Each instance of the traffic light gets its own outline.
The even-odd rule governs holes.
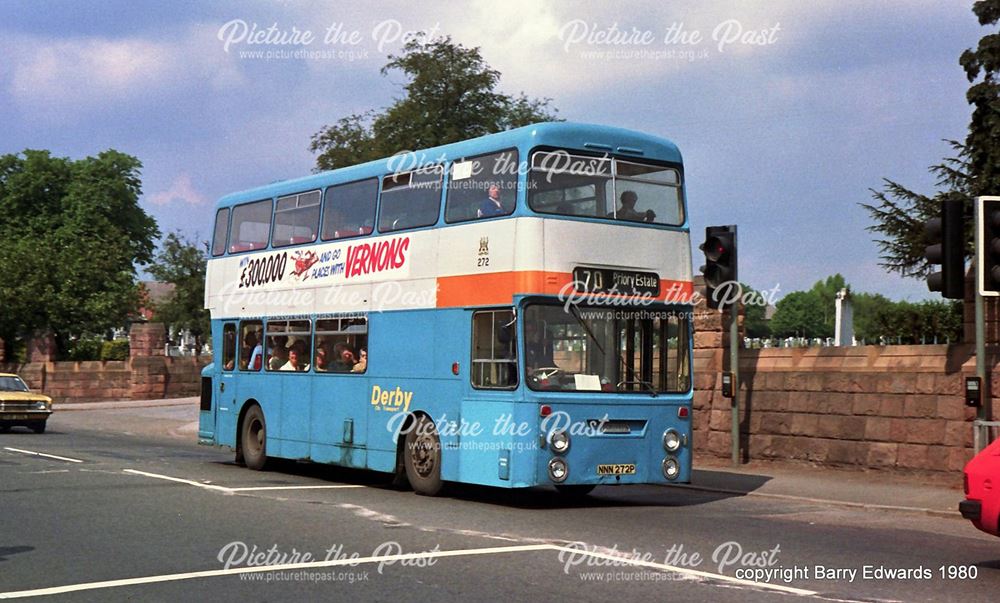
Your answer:
[[[931,265],[941,265],[941,270],[927,275],[927,284],[930,291],[941,292],[944,298],[957,299],[964,299],[964,232],[964,203],[960,200],[943,200],[939,216],[929,219],[925,224],[926,237],[929,244],[925,249],[925,257]]]
[[[706,227],[706,241],[699,247],[705,254],[705,265],[699,267],[704,276],[706,287],[706,300],[708,308],[719,308],[727,302],[732,303],[734,295],[739,289],[733,289],[738,282],[737,245],[737,228],[735,224],[726,226],[712,226]]]
[[[976,234],[976,249],[977,281],[980,294],[986,296],[995,296],[1000,295],[1000,197],[977,197],[978,225],[978,230]]]

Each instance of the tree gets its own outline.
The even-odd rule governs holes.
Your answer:
[[[766,318],[767,302],[767,298],[747,284],[740,283],[743,292],[744,310],[745,314],[744,319],[744,326],[746,337],[757,338],[769,337],[771,333],[770,327]]]
[[[138,303],[135,265],[150,262],[158,231],[155,220],[139,206],[141,162],[134,157],[112,150],[79,160],[52,157],[48,151],[27,150],[20,154],[0,155],[0,263],[6,271],[0,283],[0,337],[9,342],[39,330],[53,331],[60,351],[65,351],[69,336],[87,333],[98,333],[123,325]]]
[[[833,335],[832,329],[827,330],[824,321],[823,309],[815,292],[809,291],[796,291],[786,295],[776,303],[776,310],[770,324],[772,334],[777,337],[829,337]]]
[[[910,343],[957,342],[961,340],[962,328],[962,301],[927,301],[916,303],[904,301],[893,302],[878,294],[858,294],[854,298],[855,334],[857,338],[876,343],[880,341]]]
[[[184,238],[178,233],[170,233],[164,240],[153,262],[148,268],[148,272],[157,279],[174,285],[174,289],[170,297],[164,302],[154,305],[156,318],[174,330],[188,330],[195,339],[197,350],[201,349],[204,337],[210,333],[209,313],[204,307],[204,294],[207,259],[207,242],[202,247]]]
[[[937,214],[942,201],[949,198],[963,200],[971,212],[971,200],[975,196],[1000,193],[1000,145],[995,144],[1000,138],[1000,35],[992,33],[981,38],[977,48],[964,51],[959,60],[971,85],[967,92],[967,101],[974,107],[965,142],[949,141],[956,153],[955,157],[947,158],[929,169],[938,177],[937,185],[942,188],[932,196],[917,193],[894,181],[886,179],[882,191],[871,189],[875,204],[861,204],[869,213],[874,223],[867,229],[884,237],[876,241],[881,250],[882,267],[905,276],[924,277],[931,271],[923,256],[926,240],[923,231],[923,222]],[[1000,19],[1000,0],[979,0],[972,6],[981,26],[995,26]],[[971,229],[967,239],[971,241]]]
[[[556,120],[555,110],[549,108],[550,99],[531,99],[523,94],[513,97],[496,91],[501,75],[484,61],[478,47],[468,48],[452,42],[449,36],[428,41],[418,37],[408,42],[400,55],[390,55],[381,70],[383,77],[394,70],[402,71],[410,80],[404,85],[405,95],[381,112],[370,111],[341,118],[335,124],[325,126],[311,138],[310,151],[318,153],[316,170],[328,170],[389,156],[401,151],[427,148],[539,122]]]
[[[783,337],[797,336],[810,338],[819,337],[830,337],[834,335],[836,319],[836,296],[842,289],[849,288],[844,277],[838,273],[816,282],[809,290],[790,293],[776,303],[776,311],[769,325],[774,336]]]

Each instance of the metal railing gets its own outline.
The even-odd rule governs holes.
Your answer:
[[[993,441],[995,441],[1000,433],[1000,421],[973,420],[974,450],[977,455],[979,452]]]

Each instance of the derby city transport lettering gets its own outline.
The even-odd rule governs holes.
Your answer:
[[[250,258],[244,258],[240,263],[241,270],[239,288],[252,287],[269,283],[281,281],[284,277],[288,259],[288,253],[284,252],[265,256]]]
[[[371,404],[377,410],[383,410],[408,412],[409,407],[413,396],[413,392],[403,390],[397,386],[394,390],[384,389],[375,384],[372,389]]]
[[[390,269],[399,269],[406,263],[406,253],[409,247],[410,237],[402,237],[393,239],[352,245],[347,249],[345,278],[348,278],[380,272]]]

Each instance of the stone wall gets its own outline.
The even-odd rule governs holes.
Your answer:
[[[797,348],[740,350],[741,451],[744,459],[778,459],[882,469],[895,468],[931,471],[960,471],[972,455],[972,422],[976,410],[965,407],[962,388],[963,377],[976,373],[971,346],[870,346],[850,348]],[[722,458],[731,456],[731,400],[721,397],[721,355],[709,350],[698,350],[695,359],[696,388],[694,402],[695,439],[697,448]]]
[[[188,357],[169,357],[164,355],[165,331],[161,323],[139,323],[130,329],[130,357],[128,361],[65,362],[35,361],[20,365],[0,364],[0,372],[13,372],[19,374],[33,391],[39,391],[53,398],[58,403],[110,400],[137,400],[195,396],[200,393],[200,374],[203,367],[212,361],[212,356]],[[49,344],[44,343],[35,346],[39,348]]]
[[[973,344],[933,345],[789,348],[740,350],[740,449],[743,459],[789,460],[860,468],[958,472],[972,456],[974,409],[964,406],[963,377],[976,375]],[[721,372],[730,370],[728,344],[722,336],[723,320],[721,313],[699,306],[695,314],[694,389],[694,446],[700,453],[731,458],[731,400],[721,396]],[[1000,367],[992,364],[991,381],[1000,384]],[[994,409],[1000,401],[992,398]]]

